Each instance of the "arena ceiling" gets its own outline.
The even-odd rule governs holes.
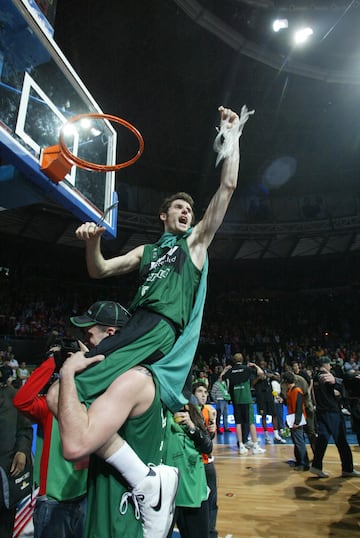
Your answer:
[[[120,194],[125,185],[132,190],[161,193],[185,190],[193,195],[200,215],[220,180],[212,147],[218,121],[217,107],[222,104],[239,111],[244,103],[256,111],[245,128],[241,144],[241,170],[238,188],[228,216],[211,249],[211,257],[227,261],[246,259],[282,258],[358,251],[360,242],[359,212],[360,128],[360,5],[359,1],[331,0],[156,0],[152,2],[137,0],[99,2],[94,0],[58,0],[54,38],[104,111],[126,118],[140,130],[145,140],[145,152],[136,165],[119,172],[117,179]],[[73,233],[78,221],[49,201],[29,207],[15,208],[0,213],[0,232],[62,245],[78,246]],[[156,219],[157,196],[141,196],[137,211],[120,210],[119,237],[108,245],[109,251],[125,251],[142,242],[149,242],[159,234]],[[293,31],[301,24],[313,25],[314,33],[306,47],[294,48],[290,39]],[[305,216],[301,209],[308,199],[322,202],[321,210],[313,218]],[[289,27],[285,32],[272,33],[271,23],[275,17],[288,19]],[[266,214],[250,215],[251,202],[265,206]]]

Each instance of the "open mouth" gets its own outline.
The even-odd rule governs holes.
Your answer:
[[[187,218],[185,217],[180,217],[179,220],[180,223],[186,225],[187,223]]]

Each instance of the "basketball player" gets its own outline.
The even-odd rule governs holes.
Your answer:
[[[106,436],[115,426],[112,409],[121,414],[122,424],[116,421],[116,429],[121,427],[139,403],[136,392],[128,389],[133,376],[138,374],[133,367],[144,363],[159,380],[161,399],[168,408],[174,412],[182,407],[187,400],[182,393],[198,343],[205,294],[207,266],[207,250],[224,217],[237,183],[239,167],[239,137],[249,114],[245,106],[240,117],[231,110],[220,107],[221,126],[229,142],[225,148],[219,188],[211,200],[202,220],[192,228],[194,218],[192,197],[186,193],[177,193],[164,201],[159,216],[164,226],[164,234],[156,244],[139,246],[126,254],[109,259],[102,257],[100,242],[105,228],[88,222],[81,225],[76,232],[77,237],[85,241],[87,266],[91,278],[102,278],[121,275],[140,268],[141,285],[130,307],[132,317],[120,334],[104,341],[92,350],[96,364],[76,377],[76,391],[73,371],[65,370],[60,383],[59,421],[63,444],[67,454],[81,458],[83,439],[88,439],[87,453],[95,451],[107,441]],[[149,470],[121,438],[116,437],[116,441],[108,446],[103,455],[124,477],[130,468],[140,469],[133,481],[133,501],[139,508],[143,522],[144,536],[154,536],[151,520],[162,484],[172,483],[168,488],[175,496],[177,481],[171,467],[157,466]],[[82,412],[79,401],[91,406],[87,413]],[[157,511],[158,521],[169,516]],[[105,355],[107,360],[100,360]]]

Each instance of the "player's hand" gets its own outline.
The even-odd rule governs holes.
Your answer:
[[[77,228],[75,232],[76,238],[85,241],[90,240],[97,239],[105,232],[106,228],[102,226],[98,226],[93,222],[85,222]]]
[[[239,118],[238,114],[231,110],[231,109],[220,106],[218,110],[219,110],[220,114],[220,118],[221,122],[226,122],[226,124],[227,128],[231,128],[235,122],[236,124],[239,119]]]
[[[69,356],[64,363],[60,371],[61,376],[70,375],[74,375],[83,371],[91,365],[95,363],[103,361],[106,357],[103,355],[98,355],[89,358],[85,356],[85,351],[77,351],[79,352],[69,354]]]
[[[335,383],[336,381],[334,376],[329,372],[325,372],[327,373],[322,373],[320,376],[320,381],[324,383],[336,384]]]

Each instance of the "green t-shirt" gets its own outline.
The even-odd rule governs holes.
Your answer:
[[[164,447],[164,463],[178,468],[180,477],[178,490],[176,498],[176,506],[181,507],[190,507],[195,508],[200,506],[202,501],[206,500],[207,496],[207,486],[205,470],[202,455],[196,450],[193,442],[185,432],[184,427],[174,422],[173,415],[168,411],[167,420],[167,426]]]
[[[68,501],[79,498],[85,495],[87,490],[87,477],[88,473],[87,464],[84,468],[76,463],[65,460],[63,456],[58,421],[54,418],[52,422],[51,439],[48,460],[52,463],[47,467],[46,488],[46,495],[50,498],[56,499],[58,501]],[[40,459],[43,448],[43,442],[42,437],[38,434],[37,436],[34,471],[34,478],[35,484],[40,485]]]

